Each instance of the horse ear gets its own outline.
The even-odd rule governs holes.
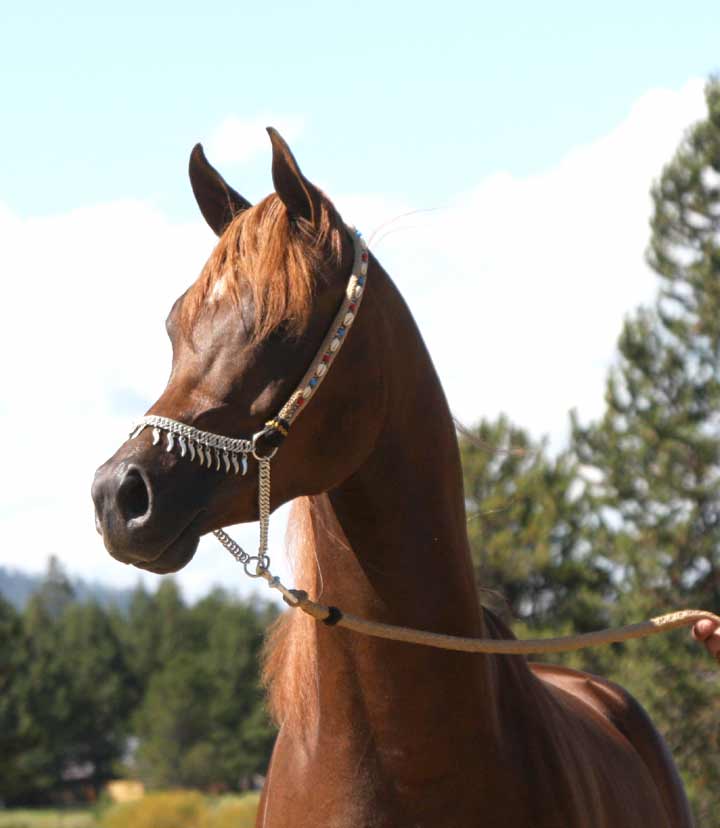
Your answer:
[[[267,127],[272,146],[272,174],[275,191],[285,205],[290,215],[295,218],[303,218],[314,224],[319,210],[320,194],[316,187],[304,177],[287,143],[273,127]]]
[[[192,150],[189,163],[189,173],[192,189],[201,213],[211,228],[219,237],[237,213],[249,208],[251,204],[226,183],[222,177],[206,159],[202,146],[199,142]]]

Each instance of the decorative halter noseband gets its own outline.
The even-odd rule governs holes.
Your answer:
[[[276,416],[266,422],[264,427],[249,439],[228,437],[197,429],[184,423],[158,415],[146,415],[134,426],[130,434],[130,440],[136,438],[148,427],[152,428],[152,445],[158,445],[165,434],[165,451],[171,452],[177,448],[181,456],[193,461],[197,458],[201,466],[229,473],[247,473],[249,455],[258,461],[259,470],[258,508],[260,527],[258,555],[250,556],[221,529],[214,530],[214,534],[222,544],[244,567],[250,577],[265,577],[270,563],[267,553],[270,507],[270,463],[280,445],[287,436],[294,421],[317,390],[342,346],[349,328],[353,323],[363,296],[368,263],[368,249],[361,233],[354,228],[348,228],[354,241],[354,262],[342,303],[310,367],[296,389]]]

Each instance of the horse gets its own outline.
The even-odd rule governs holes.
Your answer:
[[[458,441],[450,411],[428,351],[402,296],[375,256],[359,243],[328,197],[304,176],[286,141],[270,127],[273,192],[254,206],[234,190],[210,164],[198,144],[190,156],[189,177],[200,211],[220,239],[198,278],[173,306],[166,323],[173,350],[171,378],[137,430],[97,472],[92,488],[97,525],[109,553],[120,561],[157,574],[177,571],[193,558],[200,536],[226,525],[257,520],[285,502],[294,501],[289,526],[290,551],[299,585],[310,594],[370,619],[453,635],[510,639],[513,633],[479,601],[470,558]],[[264,669],[269,708],[279,728],[257,815],[257,828],[393,828],[497,826],[504,828],[684,828],[693,825],[688,803],[669,751],[640,704],[622,688],[602,678],[509,655],[475,655],[368,637],[288,610],[269,633]],[[254,574],[267,566],[266,546],[260,545]]]

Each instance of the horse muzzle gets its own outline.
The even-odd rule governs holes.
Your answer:
[[[182,519],[174,509],[160,508],[151,477],[139,463],[110,460],[96,471],[91,493],[95,506],[95,519],[96,527],[110,555],[121,562],[157,573],[175,572],[189,562],[197,549],[200,534],[195,527],[200,510],[194,513],[182,512]]]

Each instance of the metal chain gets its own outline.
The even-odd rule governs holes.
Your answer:
[[[239,563],[243,564],[247,563],[250,557],[242,548],[242,547],[221,529],[213,530],[214,535],[225,548]]]
[[[259,464],[258,481],[258,504],[260,535],[257,555],[251,556],[222,529],[213,530],[213,534],[224,547],[237,561],[243,565],[245,572],[249,577],[255,578],[264,577],[269,572],[270,558],[267,552],[268,546],[270,510],[271,476],[271,456],[259,456],[255,454]],[[254,563],[254,569],[250,566]]]
[[[262,457],[258,460],[259,466],[259,492],[258,496],[260,528],[259,551],[259,556],[267,557],[270,509],[270,492],[271,488],[270,469],[270,459],[267,457]]]
[[[143,429],[148,427],[161,429],[167,432],[179,435],[196,444],[235,453],[249,454],[254,448],[254,441],[240,438],[233,438],[201,430],[178,421],[158,415],[146,415],[135,424],[131,433],[131,437],[139,436]]]

